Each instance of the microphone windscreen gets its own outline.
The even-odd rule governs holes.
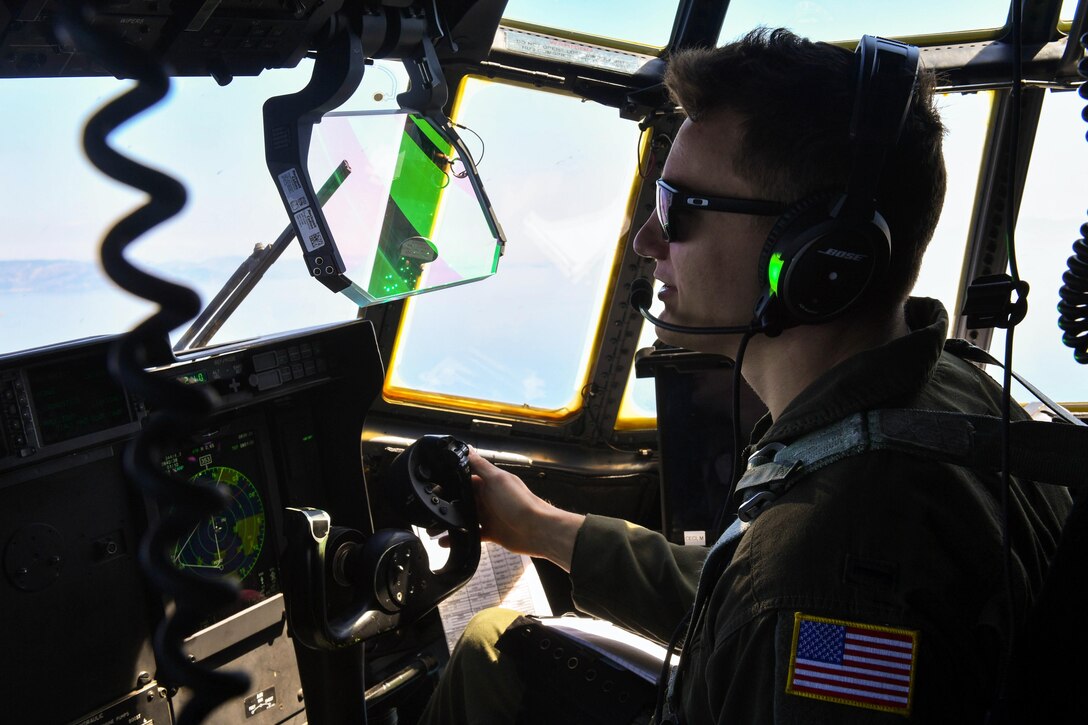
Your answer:
[[[632,282],[630,287],[629,300],[630,305],[636,309],[641,310],[647,309],[651,306],[653,297],[653,284],[644,278],[638,278]]]

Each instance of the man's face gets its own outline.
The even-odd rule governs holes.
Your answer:
[[[637,254],[657,260],[654,277],[664,285],[658,295],[666,307],[660,319],[685,326],[737,326],[749,324],[760,292],[756,268],[763,243],[775,218],[732,213],[673,208],[673,218],[679,222],[672,242],[666,241],[656,215],[652,215],[636,235],[633,245]],[[734,171],[734,157],[741,139],[740,118],[729,112],[720,112],[698,122],[685,121],[677,135],[662,172],[662,178],[675,187],[702,195],[760,199],[761,194]],[[734,355],[739,336],[687,335],[658,328],[661,341],[689,349]]]

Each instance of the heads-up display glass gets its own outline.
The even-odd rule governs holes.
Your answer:
[[[308,172],[315,185],[324,183],[317,195],[352,284],[341,292],[361,307],[485,278],[496,271],[505,240],[476,175],[471,153],[446,119],[433,119],[413,112],[383,111],[336,111],[328,113],[314,129],[308,160]],[[481,140],[475,156],[483,152]]]

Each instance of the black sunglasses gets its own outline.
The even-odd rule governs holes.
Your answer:
[[[675,223],[671,218],[671,213],[674,208],[713,211],[765,216],[780,216],[789,205],[772,201],[706,196],[678,189],[659,178],[657,183],[656,210],[657,216],[666,240],[670,242],[676,241],[677,231]]]

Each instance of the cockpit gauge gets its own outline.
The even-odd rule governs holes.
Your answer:
[[[177,543],[172,555],[175,566],[208,577],[235,576],[240,579],[245,579],[257,563],[265,541],[266,521],[264,505],[258,490],[247,476],[236,469],[224,466],[213,466],[204,469],[189,479],[195,483],[218,485],[228,493],[229,503],[225,509],[209,517],[192,530],[187,537]]]

